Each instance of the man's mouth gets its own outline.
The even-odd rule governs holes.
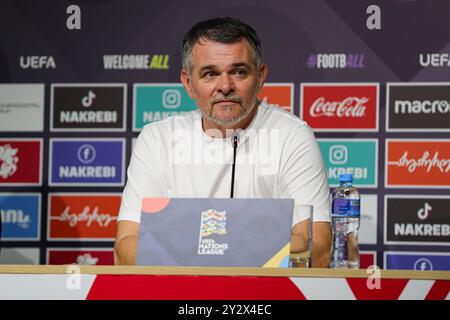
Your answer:
[[[215,104],[230,104],[239,103],[238,101],[234,100],[220,100],[214,103]]]

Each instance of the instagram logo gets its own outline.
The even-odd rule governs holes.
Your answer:
[[[177,90],[172,89],[168,89],[163,92],[162,100],[162,104],[164,108],[170,109],[174,109],[178,108],[181,104],[181,93]]]
[[[348,156],[348,150],[346,146],[342,145],[335,145],[330,148],[329,153],[329,158],[331,163],[334,164],[344,164],[347,162]]]

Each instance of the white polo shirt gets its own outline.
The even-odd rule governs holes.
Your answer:
[[[124,189],[118,221],[125,220],[140,222],[142,197],[224,198],[230,198],[233,151],[231,138],[212,138],[203,131],[201,112],[197,110],[146,125],[136,141],[127,173],[128,179]],[[311,128],[302,120],[278,107],[261,103],[254,119],[247,129],[241,131],[236,156],[234,198],[294,198],[294,215],[300,204],[313,204],[313,221],[330,221],[330,195],[323,158]]]

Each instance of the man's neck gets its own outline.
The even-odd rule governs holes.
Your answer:
[[[251,112],[243,119],[237,123],[231,126],[223,126],[209,120],[202,116],[202,127],[204,132],[209,136],[215,138],[226,138],[232,136],[233,132],[239,129],[245,130],[251,123],[255,117],[258,111],[259,103],[258,101]]]

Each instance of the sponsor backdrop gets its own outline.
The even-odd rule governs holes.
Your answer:
[[[62,264],[111,264],[113,260],[112,248],[121,196],[133,144],[145,124],[197,108],[179,83],[180,59],[180,40],[189,27],[199,20],[221,15],[237,16],[255,27],[262,40],[264,60],[269,64],[269,78],[260,94],[260,99],[275,104],[304,119],[315,131],[326,165],[331,189],[337,186],[339,173],[353,173],[356,185],[363,195],[360,235],[362,268],[374,263],[388,269],[449,270],[450,232],[450,35],[450,3],[446,1],[330,1],[288,1],[230,0],[225,2],[209,1],[109,1],[21,1],[6,0],[0,3],[0,206],[3,223],[1,263]]]

